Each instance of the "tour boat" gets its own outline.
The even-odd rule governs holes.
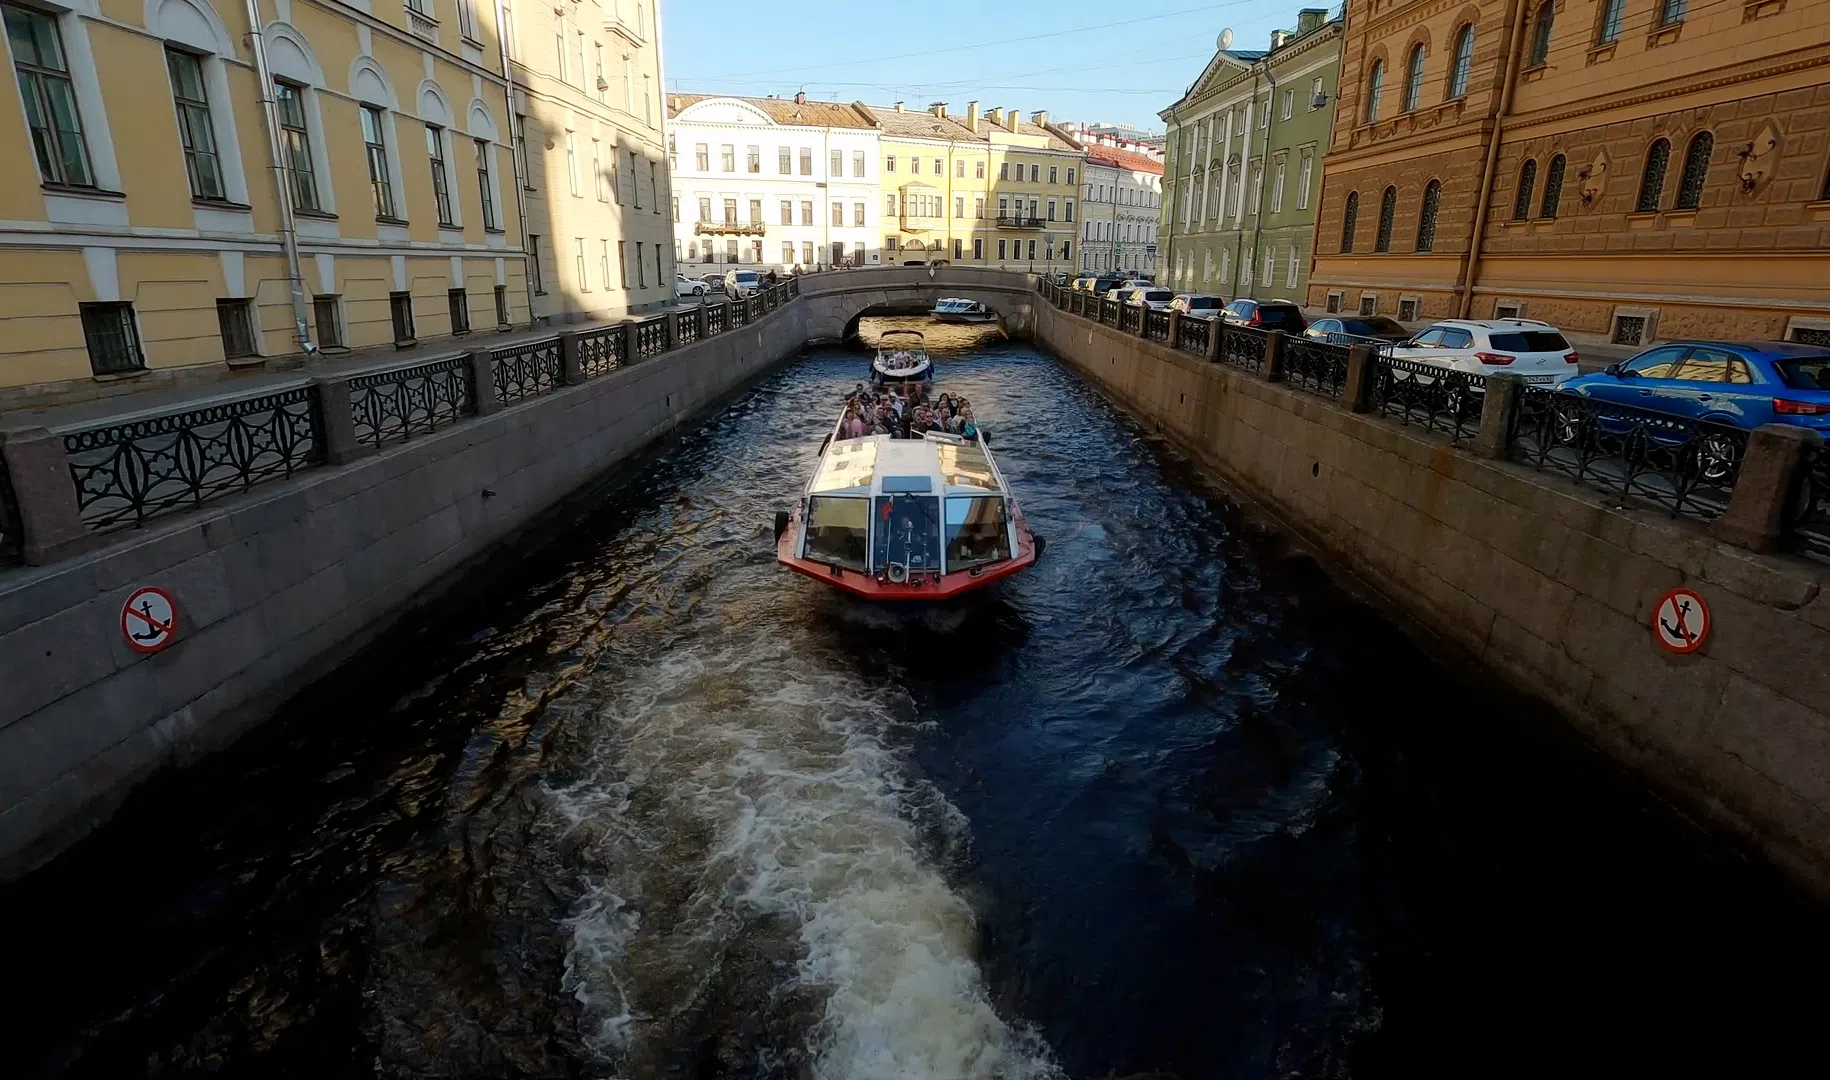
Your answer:
[[[944,323],[972,324],[994,322],[998,316],[983,303],[963,298],[943,298],[938,300],[930,315],[934,320]]]
[[[979,589],[1031,567],[1046,548],[1045,539],[1032,535],[981,433],[970,438],[936,431],[910,438],[876,435],[847,439],[836,426],[822,446],[819,464],[795,508],[775,515],[776,557],[784,566],[848,593],[871,600],[945,600]]]
[[[897,382],[902,383],[927,381],[931,376],[932,364],[925,345],[925,338],[920,332],[911,330],[892,330],[882,333],[872,364],[873,380],[879,383]]]

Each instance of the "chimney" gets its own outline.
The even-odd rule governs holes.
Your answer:
[[[1003,125],[1002,110],[995,108],[991,108],[985,114],[985,118],[992,127],[1000,127]]]
[[[1286,42],[1288,38],[1289,32],[1281,29],[1275,29],[1271,31],[1271,50],[1274,51],[1282,47]]]
[[[796,105],[804,105],[806,101],[806,96],[803,90],[796,93],[794,100]]]
[[[978,101],[968,101],[966,119],[966,126],[970,132],[977,135],[979,126],[979,112]]]
[[[1328,13],[1327,9],[1310,8],[1299,11],[1296,33],[1300,36],[1320,28],[1326,20]]]
[[[894,102],[894,111],[898,113],[904,112],[904,102],[900,101]]]
[[[1014,132],[1020,131],[1020,114],[1016,109],[1012,108],[1006,112],[1006,125],[1009,131]]]

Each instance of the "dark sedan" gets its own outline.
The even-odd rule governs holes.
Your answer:
[[[1412,333],[1395,320],[1381,316],[1328,316],[1312,322],[1305,332],[1306,336],[1339,344],[1351,344],[1359,341],[1395,344],[1410,340]]]

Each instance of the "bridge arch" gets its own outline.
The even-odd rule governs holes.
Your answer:
[[[1000,316],[1004,330],[1014,336],[1029,332],[1033,325],[1034,284],[1031,276],[1018,272],[950,266],[867,268],[814,274],[801,278],[801,294],[806,305],[806,336],[810,342],[842,342],[856,335],[859,320],[874,309],[892,305],[921,305],[929,307],[942,297],[961,297],[982,303]]]

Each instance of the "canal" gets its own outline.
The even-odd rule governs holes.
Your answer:
[[[1830,950],[1825,913],[1569,739],[1554,718],[1429,654],[1064,369],[1029,346],[947,334],[941,386],[971,399],[1048,555],[974,605],[910,614],[865,607],[775,567],[768,524],[808,475],[841,396],[865,371],[860,351],[811,350],[630,471],[576,523],[502,557],[223,755],[145,788],[112,823],[61,860],[0,894],[9,988],[0,1073],[31,1077],[702,1077],[948,1080],[1060,1077],[1396,1077],[1730,1070],[1815,1058]]]

